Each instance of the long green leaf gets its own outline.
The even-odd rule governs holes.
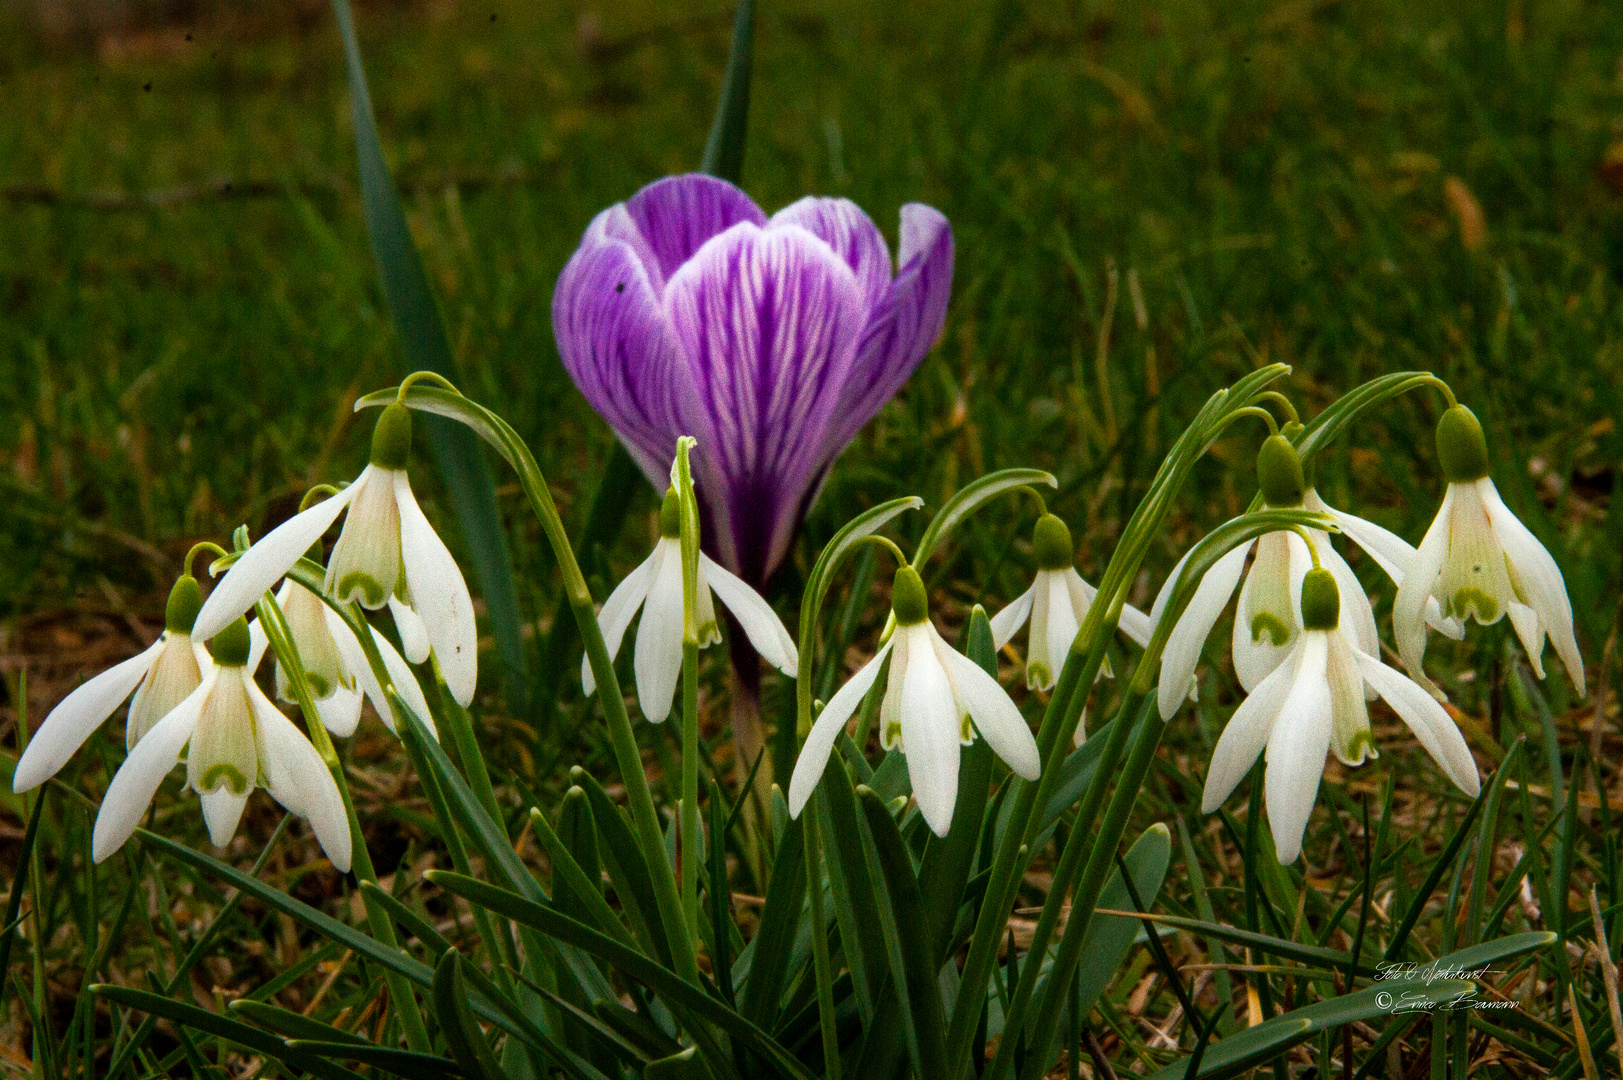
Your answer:
[[[232,1013],[242,1017],[275,1034],[288,1039],[303,1039],[350,1046],[372,1045],[366,1039],[313,1018],[260,1001],[245,998],[229,1003],[228,1008]]]
[[[770,1029],[775,1025],[781,1004],[780,998],[792,948],[802,917],[807,884],[802,820],[790,821],[779,842],[758,930],[747,951],[750,959],[740,1012],[758,1027]]]
[[[735,13],[732,41],[720,98],[707,141],[701,171],[737,184],[741,178],[746,141],[749,95],[752,65],[754,14],[753,0],[739,0]]]
[[[928,525],[915,550],[911,563],[916,570],[923,565],[943,538],[965,517],[987,501],[1012,490],[1039,484],[1054,488],[1058,487],[1058,479],[1045,471],[1026,468],[1016,468],[998,471],[981,477],[966,485],[949,498]]]
[[[331,0],[345,49],[364,216],[386,303],[409,368],[433,371],[449,379],[455,378],[455,366],[444,324],[384,157],[348,0]],[[454,425],[431,421],[425,425],[431,454],[451,496],[495,633],[515,712],[528,713],[529,690],[523,624],[512,563],[495,496],[494,478],[474,439]]]
[[[377,1045],[292,1038],[287,1045],[301,1052],[342,1061],[353,1061],[408,1080],[457,1080],[464,1075],[456,1061],[441,1057]]]
[[[464,962],[458,951],[450,950],[442,956],[435,970],[433,995],[442,1036],[464,1075],[473,1080],[506,1080],[483,1033],[473,1018],[468,1005],[468,991],[462,969]]]
[[[1119,909],[1108,909],[1101,903],[1095,913],[1130,917],[1189,931],[1268,954],[1319,967],[1339,967],[1345,970],[1352,958],[1345,951],[1293,942],[1265,934],[1243,930],[1227,925],[1179,916],[1154,913],[1141,913]],[[1358,966],[1357,973],[1366,976],[1378,975],[1377,969],[1366,966]]]

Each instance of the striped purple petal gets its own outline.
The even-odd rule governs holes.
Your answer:
[[[681,400],[691,385],[668,328],[658,295],[634,240],[640,235],[621,204],[599,213],[559,278],[552,304],[554,332],[565,368],[594,409],[606,419],[656,488],[665,485],[681,424]]]
[[[748,581],[763,581],[784,556],[803,509],[804,496],[821,473],[826,438],[868,314],[856,272],[825,243],[795,224],[764,229],[742,222],[711,240],[670,279],[664,300],[671,329],[695,383],[697,406],[685,431],[698,437],[699,493],[707,504],[721,561]]]
[[[944,215],[924,204],[913,203],[902,206],[898,261],[900,270],[878,306],[872,309],[855,364],[845,385],[825,450],[825,462],[831,462],[909,379],[941,334],[950,297],[954,262],[954,244],[951,228]]]
[[[826,243],[856,274],[866,310],[871,313],[880,306],[891,283],[892,269],[889,251],[883,236],[866,213],[848,199],[807,196],[772,215],[770,226],[798,225]]]
[[[657,292],[710,239],[741,221],[764,227],[767,217],[745,193],[728,182],[707,175],[695,173],[668,177],[645,186],[623,205],[646,243],[658,269],[650,274],[657,281]]]

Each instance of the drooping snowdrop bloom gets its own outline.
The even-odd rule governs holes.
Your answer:
[[[977,731],[1018,776],[1035,781],[1042,770],[1037,744],[1018,709],[994,677],[945,642],[928,618],[927,595],[919,575],[906,565],[896,572],[891,596],[896,625],[889,642],[834,695],[817,718],[795,764],[789,794],[790,815],[798,817],[821,777],[837,737],[873,684],[888,656],[890,661],[879,717],[882,746],[901,750],[906,757],[912,788],[925,821],[937,835],[947,835],[956,801],[961,746],[972,742]]]
[[[1253,690],[1228,721],[1214,750],[1203,797],[1203,812],[1210,813],[1222,805],[1261,754],[1265,754],[1264,794],[1266,810],[1281,864],[1296,861],[1321,779],[1327,750],[1350,767],[1378,754],[1372,744],[1366,697],[1378,695],[1389,703],[1444,772],[1465,793],[1475,798],[1481,787],[1476,765],[1462,734],[1441,705],[1405,675],[1389,667],[1359,645],[1357,637],[1339,622],[1344,611],[1335,575],[1321,568],[1306,573],[1301,592],[1301,630],[1283,661]]]
[[[287,810],[306,819],[334,867],[346,873],[351,865],[352,839],[343,802],[331,773],[310,741],[264,694],[250,676],[254,639],[240,615],[211,640],[212,659],[198,688],[147,732],[129,753],[104,795],[92,834],[92,858],[99,863],[121,847],[136,828],[161,783],[186,751],[187,786],[198,793],[213,844],[222,847],[229,843],[251,790],[261,785]]]
[[[15,793],[30,790],[54,776],[85,741],[134,691],[126,722],[126,745],[132,749],[159,721],[199,687],[210,656],[191,631],[202,600],[198,582],[189,574],[181,576],[172,588],[166,607],[164,632],[147,650],[102,672],[75,689],[52,710],[29,743],[16,768],[13,783]]]
[[[324,590],[342,602],[357,601],[371,610],[391,606],[408,659],[421,664],[432,650],[454,698],[465,706],[472,700],[477,680],[477,635],[471,596],[459,567],[416,503],[406,470],[411,442],[411,413],[397,403],[384,409],[373,435],[370,464],[349,487],[290,518],[249,547],[215,587],[198,616],[197,634],[206,638],[249,610],[348,508],[344,526],[327,565]]]
[[[605,602],[598,617],[611,660],[615,656],[632,619],[641,607],[642,615],[634,647],[634,665],[639,704],[645,716],[654,723],[663,722],[669,714],[683,663],[684,609],[679,504],[674,487],[665,495],[660,512],[660,538],[649,557],[621,581]],[[701,649],[721,640],[712,594],[732,612],[757,654],[792,678],[797,674],[797,645],[770,606],[754,589],[701,552],[699,557],[696,619]],[[597,688],[587,660],[582,660],[582,682],[587,695]]]
[[[1233,661],[1238,681],[1250,693],[1291,653],[1301,629],[1298,618],[1303,577],[1318,559],[1340,586],[1341,622],[1349,626],[1361,650],[1378,655],[1379,645],[1372,606],[1352,570],[1334,549],[1324,531],[1307,529],[1314,551],[1294,529],[1270,533],[1232,549],[1208,570],[1169,636],[1163,653],[1157,698],[1163,719],[1170,719],[1188,694],[1205,641],[1244,573],[1232,637]],[[1264,441],[1257,458],[1258,483],[1267,508],[1302,508],[1307,490],[1300,459],[1288,440],[1275,434]],[[1182,559],[1159,592],[1150,616],[1153,623],[1161,618],[1183,563]],[[1245,574],[1247,555],[1257,553],[1249,574]]]
[[[553,323],[563,364],[589,403],[605,418],[656,488],[662,490],[679,435],[697,436],[694,468],[705,521],[705,547],[720,563],[758,589],[781,563],[818,487],[837,455],[908,379],[941,333],[951,286],[954,240],[944,216],[921,203],[903,206],[895,272],[883,235],[863,211],[845,199],[806,197],[768,218],[742,190],[714,177],[692,174],[659,180],[596,216],[558,281],[553,301]]]
[[[1575,638],[1573,614],[1561,571],[1548,551],[1505,505],[1489,475],[1489,460],[1482,427],[1470,409],[1456,404],[1445,411],[1436,429],[1437,452],[1448,486],[1441,506],[1399,587],[1393,610],[1394,631],[1400,655],[1413,677],[1439,697],[1442,693],[1424,675],[1423,662],[1426,640],[1424,612],[1433,598],[1447,617],[1489,625],[1508,615],[1538,677],[1544,678],[1542,655],[1547,635],[1575,687],[1583,695],[1586,685],[1583,661]]]
[[[1037,521],[1033,536],[1033,551],[1038,567],[1033,586],[995,615],[990,624],[996,649],[1001,650],[1027,620],[1030,624],[1026,670],[1028,688],[1050,691],[1097,593],[1075,570],[1071,533],[1063,521],[1051,514],[1045,514]],[[1154,628],[1148,616],[1130,605],[1123,605],[1118,628],[1142,647],[1148,644]],[[1099,676],[1111,675],[1107,658]]]

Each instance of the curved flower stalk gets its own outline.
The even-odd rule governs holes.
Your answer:
[[[202,600],[200,586],[191,574],[184,574],[173,585],[166,606],[164,631],[152,645],[135,656],[101,672],[76,688],[53,709],[28,744],[14,771],[13,790],[18,794],[32,789],[54,776],[88,738],[133,693],[126,721],[126,747],[132,749],[162,718],[197,690],[211,661],[209,653],[191,631]]]
[[[93,830],[92,857],[98,864],[122,846],[137,826],[161,783],[186,752],[187,786],[199,794],[212,842],[223,847],[231,840],[251,790],[260,785],[291,812],[307,820],[334,867],[345,873],[351,866],[352,838],[344,803],[332,775],[311,742],[260,690],[250,674],[260,657],[254,655],[253,636],[241,616],[212,638],[212,660],[199,686],[136,744],[114,777],[102,801]]]
[[[553,300],[553,323],[563,364],[588,401],[606,419],[656,488],[663,488],[678,436],[696,435],[695,473],[706,520],[705,538],[717,561],[752,585],[760,587],[780,564],[818,486],[840,451],[903,385],[941,333],[951,286],[954,250],[951,229],[942,214],[920,203],[903,206],[895,273],[883,236],[863,211],[848,200],[806,197],[768,218],[739,188],[713,177],[692,174],[659,180],[596,216],[559,279]]]
[[[995,648],[1001,650],[1021,627],[1030,621],[1026,674],[1028,688],[1050,691],[1096,596],[1096,590],[1081,577],[1074,565],[1072,534],[1059,517],[1045,513],[1038,521],[1033,532],[1033,551],[1039,568],[1031,587],[999,612],[990,622]],[[1149,617],[1134,607],[1123,604],[1118,628],[1142,647],[1148,644],[1154,629]],[[1100,668],[1100,677],[1113,676],[1107,659]]]
[[[392,608],[407,656],[416,664],[427,660],[431,648],[454,698],[463,706],[471,702],[477,682],[477,634],[471,597],[458,565],[417,504],[406,472],[411,442],[411,412],[399,403],[385,409],[374,431],[370,463],[353,484],[280,524],[242,554],[213,590],[197,617],[197,635],[205,639],[251,608],[347,509],[348,514],[327,566],[324,590],[342,602],[357,601],[369,609]]]
[[[1372,744],[1366,697],[1380,696],[1388,702],[1443,771],[1463,791],[1474,799],[1481,789],[1476,764],[1462,734],[1442,706],[1413,681],[1389,667],[1359,644],[1356,634],[1341,625],[1342,603],[1335,574],[1317,567],[1305,574],[1301,597],[1301,630],[1285,659],[1252,691],[1227,723],[1214,751],[1203,796],[1203,813],[1216,811],[1249,771],[1259,754],[1265,754],[1265,804],[1280,863],[1289,865],[1299,857],[1307,822],[1315,803],[1327,750],[1349,767],[1379,755]]]
[[[905,564],[895,574],[892,597],[897,626],[889,641],[834,696],[816,720],[796,762],[789,789],[789,812],[798,818],[821,777],[836,739],[890,658],[886,688],[879,714],[883,747],[901,750],[906,756],[912,788],[925,821],[938,836],[947,835],[956,802],[960,747],[972,742],[977,731],[1018,776],[1035,781],[1042,769],[1036,742],[1019,711],[1002,687],[974,662],[950,647],[930,622],[926,592],[917,571]]]
[[[1241,589],[1232,638],[1233,661],[1238,681],[1250,693],[1292,653],[1301,630],[1298,618],[1303,578],[1313,566],[1322,564],[1338,583],[1341,607],[1340,616],[1365,652],[1378,655],[1379,645],[1373,609],[1355,574],[1329,542],[1328,533],[1315,529],[1272,531],[1227,553],[1202,578],[1196,592],[1166,641],[1158,687],[1158,702],[1162,719],[1170,719],[1190,693],[1203,645],[1243,575],[1246,579]],[[1265,439],[1257,458],[1257,474],[1264,506],[1270,509],[1318,508],[1306,506],[1307,488],[1298,454],[1285,437],[1275,434]],[[1187,553],[1161,588],[1149,616],[1152,621],[1160,620]],[[1257,557],[1246,575],[1247,558],[1254,548]]]
[[[680,511],[677,489],[673,487],[665,494],[660,511],[660,538],[651,554],[614,589],[603,605],[599,617],[610,658],[614,657],[630,624],[640,608],[643,613],[635,642],[634,665],[639,704],[648,720],[660,724],[669,715],[683,664],[684,609]],[[695,598],[697,646],[703,648],[721,640],[713,599],[719,599],[733,614],[760,656],[792,678],[797,674],[798,658],[795,643],[768,603],[750,586],[703,554],[699,552]],[[586,695],[596,692],[588,656],[582,659],[581,678]]]
[[[1436,601],[1445,617],[1489,625],[1508,615],[1538,677],[1544,678],[1542,655],[1547,635],[1576,689],[1583,695],[1586,685],[1583,661],[1577,645],[1571,606],[1560,569],[1548,551],[1503,503],[1491,478],[1485,438],[1480,423],[1468,408],[1455,404],[1444,412],[1436,431],[1438,457],[1448,483],[1443,502],[1399,586],[1392,614],[1399,655],[1415,680],[1440,699],[1442,692],[1424,675],[1425,612]]]

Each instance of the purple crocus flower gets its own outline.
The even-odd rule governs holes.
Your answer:
[[[941,333],[951,286],[954,240],[944,215],[922,203],[902,206],[897,272],[881,232],[859,207],[845,199],[806,197],[768,218],[742,190],[714,177],[692,174],[659,180],[596,216],[559,280],[553,302],[553,327],[564,364],[589,403],[607,420],[653,484],[664,490],[678,435],[695,435],[694,472],[706,519],[705,540],[719,562],[757,586],[776,570],[833,460],[907,380]]]

